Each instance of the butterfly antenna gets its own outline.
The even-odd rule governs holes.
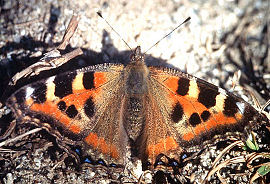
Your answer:
[[[189,16],[187,19],[180,24],[167,34],[159,40],[153,45],[148,49],[146,51],[144,54],[145,54],[151,49],[155,46],[165,38],[168,36],[182,25],[189,21],[191,19]]]
[[[109,23],[102,15],[100,11],[96,12],[100,18],[101,17],[108,25],[120,38],[131,51],[133,50],[131,48],[128,44],[120,35]]]

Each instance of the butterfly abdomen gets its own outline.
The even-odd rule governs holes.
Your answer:
[[[129,138],[130,138],[134,141],[139,137],[144,127],[145,116],[144,103],[142,98],[141,97],[137,97],[133,96],[131,97],[127,97],[127,98],[124,103],[123,109],[124,113],[123,112],[124,116],[123,118],[124,126],[125,128]]]

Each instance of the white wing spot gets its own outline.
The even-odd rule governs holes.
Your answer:
[[[25,98],[28,99],[33,93],[35,89],[31,87],[27,87],[26,89],[26,93]]]
[[[55,78],[55,76],[51,76],[53,77],[49,77],[46,82],[47,84],[53,82]]]
[[[55,77],[55,76],[48,78],[46,82],[47,86],[46,99],[50,101],[56,100],[54,99],[56,98],[54,94],[55,92],[55,85],[53,81],[54,81]]]
[[[219,93],[225,95],[223,96],[228,96],[226,91],[224,89],[220,88],[218,88],[218,92],[221,92]]]
[[[236,104],[242,115],[243,113],[244,115],[245,108],[245,104],[242,102],[236,102]]]

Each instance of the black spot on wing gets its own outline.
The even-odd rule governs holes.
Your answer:
[[[199,115],[197,114],[199,113],[193,113],[190,117],[189,119],[189,123],[194,127],[202,122],[201,121],[201,120]]]
[[[89,118],[93,117],[95,110],[95,106],[93,101],[91,97],[87,99],[85,103],[84,108],[85,113]]]
[[[223,111],[224,115],[229,116],[227,117],[231,117],[236,116],[234,115],[238,112],[238,108],[236,104],[238,101],[236,99],[232,98],[226,98],[224,102],[224,109]]]
[[[199,102],[205,106],[205,107],[210,108],[216,105],[216,97],[219,93],[218,91],[218,87],[217,87],[213,85],[211,85],[212,87],[210,88],[204,85],[202,85],[198,83],[198,87],[200,91],[199,93],[198,100]]]
[[[84,73],[83,76],[83,85],[85,89],[91,89],[95,88],[94,83],[94,72],[86,72],[88,73]]]
[[[177,91],[176,91],[179,95],[184,96],[188,93],[189,89],[189,86],[190,80],[187,78],[180,77],[178,81],[178,87]]]
[[[73,105],[71,105],[67,108],[66,113],[69,118],[73,118],[77,116],[76,115],[78,114],[78,112],[75,106]]]
[[[34,89],[32,96],[34,102],[40,104],[40,103],[44,103],[46,100],[46,96],[47,88],[46,83],[39,82],[34,84],[30,87]]]
[[[201,117],[204,122],[205,122],[209,119],[211,114],[210,113],[210,112],[205,110],[205,111],[202,112]]]
[[[62,98],[68,95],[72,94],[72,83],[76,75],[76,73],[69,73],[71,74],[63,75],[57,75],[54,80],[55,86],[55,96],[60,97],[58,98]]]
[[[182,119],[184,112],[182,107],[179,103],[178,101],[173,108],[172,115],[171,113],[171,117],[173,121],[173,122],[177,123]]]
[[[65,102],[64,101],[60,101],[57,105],[59,110],[64,111],[65,111],[67,107]]]

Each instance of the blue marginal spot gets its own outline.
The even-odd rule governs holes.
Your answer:
[[[164,165],[166,164],[162,161],[160,161],[155,164],[157,165]]]
[[[183,154],[181,158],[181,159],[185,160],[184,159],[188,157],[187,154]]]
[[[171,161],[169,165],[173,167],[178,167],[179,166],[178,162],[174,161],[172,161],[172,163]]]
[[[113,167],[115,167],[113,168],[117,167],[117,165],[113,163],[112,163],[108,166]]]
[[[93,161],[91,159],[87,158],[85,158],[84,160],[84,164],[85,163],[93,164]]]
[[[105,166],[107,166],[105,162],[101,159],[97,160],[99,161],[94,162],[96,161],[92,161],[94,160],[90,157],[86,157],[82,159],[83,161],[83,163],[88,163],[94,165],[99,164]],[[80,156],[81,156],[82,150],[80,148],[76,147],[77,148],[73,148],[74,151]],[[112,163],[108,166],[111,167],[115,167],[116,169],[117,165],[113,163]]]
[[[78,148],[76,148],[75,151],[78,155],[81,155],[81,150]]]
[[[146,163],[146,166],[151,166],[152,165],[148,160]]]
[[[100,160],[97,161],[97,164],[100,164],[104,166],[107,166],[105,162],[104,161],[100,159]]]

